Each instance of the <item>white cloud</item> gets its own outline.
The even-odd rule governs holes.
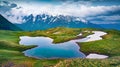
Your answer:
[[[33,14],[34,16],[40,14],[44,14],[42,13],[53,15],[53,16],[60,15],[67,15],[79,17],[83,17],[94,16],[96,15],[105,13],[109,11],[114,11],[119,9],[120,7],[120,6],[93,6],[89,4],[89,5],[84,4],[86,5],[81,4],[83,5],[79,4],[74,4],[76,3],[68,4],[69,3],[65,4],[66,3],[59,5],[44,4],[39,5],[37,4],[38,5],[30,4],[19,4],[17,5],[23,7],[19,9],[17,9],[15,8],[10,11],[9,13],[14,15],[17,16],[21,16]],[[15,18],[13,21],[13,18],[9,17],[12,19],[9,19],[10,21],[14,23],[22,21],[22,19],[19,19],[19,21],[16,20],[15,22]]]
[[[34,15],[38,14],[45,13],[53,15],[61,15],[59,14],[64,15],[79,16],[80,17],[93,16],[97,14],[101,14],[107,12],[108,11],[112,11],[116,10],[120,8],[120,6],[94,6],[88,5],[84,4],[86,5],[81,4],[83,5],[74,3],[72,4],[67,4],[69,3],[65,4],[65,3],[61,5],[53,5],[49,4],[43,5],[44,4],[40,5],[33,5],[35,4],[31,5],[24,4],[20,5],[23,7],[22,11],[27,14],[34,14]]]
[[[96,24],[117,24],[118,22],[113,21],[115,22],[111,21],[91,21],[91,23]]]
[[[86,19],[92,22],[90,23],[99,24],[114,24],[119,23],[120,19],[120,15],[113,15],[109,16],[99,16],[93,17],[89,17]]]
[[[111,16],[102,16],[96,17],[102,19],[106,21],[109,21],[120,20],[120,15],[115,15]]]

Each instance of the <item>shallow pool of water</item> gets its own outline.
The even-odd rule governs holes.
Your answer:
[[[25,51],[24,52],[24,53],[26,56],[38,58],[46,58],[50,59],[54,58],[52,59],[57,58],[83,58],[86,56],[81,52],[79,50],[80,48],[79,47],[74,41],[70,41],[62,43],[56,44],[51,43],[53,42],[53,39],[46,37],[35,37],[21,36],[20,39],[21,39],[19,43],[25,45],[37,45],[39,46]]]
[[[71,40],[67,42],[55,44],[53,43],[53,39],[52,39],[48,37],[37,37],[21,36],[20,38],[20,42],[18,43],[25,45],[38,45],[37,47],[30,49],[29,49],[25,51],[24,52],[25,56],[27,56],[37,58],[41,58],[41,59],[43,58],[47,59],[62,58],[83,58],[87,57],[83,54],[85,53],[80,52],[80,48],[77,44],[76,42],[87,42],[99,40],[103,39],[100,37],[104,35],[106,34],[107,34],[107,33],[100,31],[93,31],[94,34],[89,35],[85,38],[73,40]]]

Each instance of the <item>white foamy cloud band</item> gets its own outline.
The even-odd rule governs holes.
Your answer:
[[[40,5],[36,4],[38,5],[32,4],[17,4],[23,8],[15,9],[17,8],[13,8],[8,12],[6,12],[6,15],[10,14],[15,16],[13,17],[7,17],[8,19],[9,20],[14,23],[19,23],[23,21],[22,18],[20,18],[17,17],[19,17],[24,16],[32,14],[35,16],[41,14],[47,14],[55,16],[60,15],[66,15],[80,17],[96,16],[97,15],[107,13],[109,11],[115,11],[119,9],[120,9],[120,6],[114,6],[116,5],[110,6],[96,6],[88,5],[84,4],[86,5],[81,4],[81,6],[79,3],[79,5],[75,3],[71,4],[66,3],[65,5],[65,3],[60,5],[44,4],[45,5],[41,4],[43,5],[38,4]],[[17,18],[18,18],[19,19],[15,19]]]

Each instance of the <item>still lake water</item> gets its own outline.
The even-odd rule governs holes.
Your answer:
[[[61,43],[56,44],[52,43],[53,41],[54,40],[48,37],[33,37],[25,36],[21,36],[20,38],[20,42],[18,43],[25,45],[39,45],[37,47],[30,49],[29,49],[25,51],[24,52],[25,56],[26,56],[42,59],[47,59],[62,58],[85,58],[85,56],[82,52],[78,51],[81,49],[80,48],[77,44],[76,41],[72,40],[67,42]]]
[[[48,37],[37,37],[21,36],[20,38],[20,42],[18,43],[25,45],[38,45],[37,47],[30,49],[29,49],[25,51],[24,52],[25,56],[27,56],[42,59],[47,59],[62,58],[83,58],[87,57],[81,52],[80,53],[80,48],[77,44],[76,42],[88,42],[92,41],[101,40],[102,38],[101,36],[108,34],[107,33],[100,31],[91,31],[95,34],[88,35],[87,37],[81,39],[71,40],[67,42],[55,44],[53,43],[53,39],[52,39]],[[80,36],[83,34],[80,34],[76,36]]]

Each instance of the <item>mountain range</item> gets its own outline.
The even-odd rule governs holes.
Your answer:
[[[116,23],[114,24],[99,24],[99,26],[101,26],[103,28],[107,29],[111,29],[120,30],[120,23]]]
[[[34,16],[33,15],[32,13],[31,15],[25,16],[22,17],[23,22],[20,24],[14,24],[8,21],[6,17],[5,19],[1,14],[0,17],[0,30],[19,30],[30,31],[41,30],[45,30],[50,28],[61,27],[76,28],[101,28],[112,29],[116,29],[120,30],[120,27],[119,26],[120,24],[96,24],[90,23],[91,22],[79,17],[69,16],[65,16],[61,15],[55,16],[43,14],[38,15]]]
[[[43,14],[34,16],[32,14],[27,16],[22,17],[23,21],[23,23],[21,24],[16,24],[17,26],[24,30],[28,31],[39,30],[43,30],[51,28],[60,27],[77,28],[103,28],[101,26],[94,24],[90,23],[90,22],[85,20],[85,19],[77,17],[69,16],[65,16],[61,15],[55,16]]]

